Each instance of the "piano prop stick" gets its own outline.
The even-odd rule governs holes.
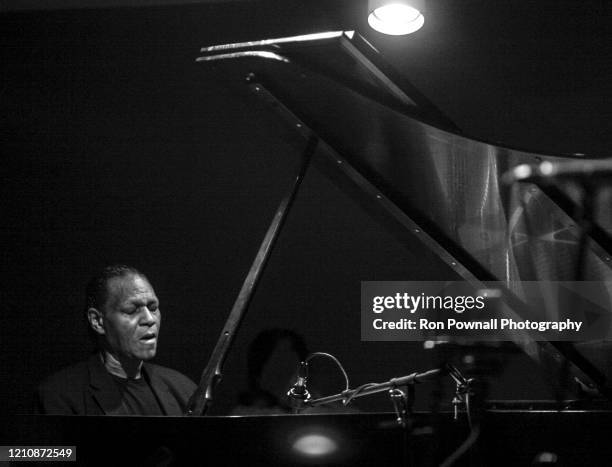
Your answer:
[[[314,136],[309,138],[302,156],[302,161],[292,186],[281,201],[249,271],[209,360],[202,374],[198,387],[189,400],[186,411],[186,415],[205,415],[212,402],[214,388],[222,378],[222,367],[239,326],[245,315],[259,280],[264,270],[265,266],[295,198],[317,146],[318,139]]]

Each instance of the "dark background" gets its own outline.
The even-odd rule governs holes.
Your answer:
[[[1,349],[2,409],[11,412],[29,411],[37,381],[60,368],[88,356],[89,344],[82,320],[83,290],[88,277],[101,266],[118,262],[132,264],[148,274],[162,303],[163,325],[157,363],[173,367],[198,380],[282,194],[289,187],[302,145],[264,106],[211,69],[194,62],[200,46],[340,29],[359,29],[409,80],[470,136],[500,144],[550,153],[583,153],[607,157],[610,146],[610,5],[604,1],[432,1],[424,29],[412,36],[388,39],[368,30],[364,23],[364,2],[279,1],[203,2],[199,4],[42,11],[20,11],[12,5],[0,15],[1,79],[2,225]],[[304,337],[310,349],[331,352],[344,363],[354,386],[430,368],[436,360],[417,343],[361,343],[359,317],[360,280],[448,280],[456,277],[429,252],[401,244],[351,198],[315,168],[309,172],[225,368],[226,378],[219,388],[216,412],[229,411],[245,382],[246,347],[260,330],[273,327],[292,329]],[[526,357],[513,353],[504,371],[492,381],[491,397],[516,399],[552,397],[541,371]],[[341,389],[341,378],[331,365],[321,362],[316,385],[323,391]],[[271,390],[285,387],[283,368],[294,364],[281,359],[268,378]],[[363,409],[391,409],[383,398],[362,403]],[[419,403],[426,405],[428,391],[424,389]]]

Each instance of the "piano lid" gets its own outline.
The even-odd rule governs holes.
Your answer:
[[[578,155],[549,155],[497,146],[461,134],[456,125],[412,86],[404,77],[397,75],[374,48],[357,33],[337,31],[310,35],[203,47],[196,61],[214,68],[235,84],[245,82],[254,96],[260,96],[284,121],[306,137],[314,131],[322,140],[326,157],[315,160],[316,165],[347,191],[357,189],[365,206],[385,213],[392,223],[400,223],[411,242],[418,238],[464,279],[476,283],[483,281],[502,281],[520,297],[517,281],[561,281],[584,280],[599,282],[604,296],[609,298],[612,291],[612,268],[610,235],[612,231],[611,189],[603,183],[595,183],[594,223],[583,257],[585,262],[577,268],[581,242],[580,213],[583,191],[572,179],[545,186],[528,183],[503,184],[501,177],[519,164],[559,163],[569,159],[580,160]],[[571,345],[534,345],[528,336],[516,334],[516,343],[537,360],[561,362],[560,351],[602,388],[608,385],[596,350],[589,361]],[[591,353],[591,345],[583,344],[584,352]],[[339,169],[344,175],[344,181],[336,175]]]

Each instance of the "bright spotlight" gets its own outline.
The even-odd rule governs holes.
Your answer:
[[[424,4],[424,0],[369,0],[368,7],[368,23],[375,30],[384,34],[393,35],[404,35],[412,33],[420,29],[424,23],[424,15],[423,17]]]

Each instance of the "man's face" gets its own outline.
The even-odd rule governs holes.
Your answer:
[[[148,360],[155,357],[161,320],[158,300],[152,287],[146,279],[137,275],[129,275],[113,278],[107,282],[108,298],[102,310],[104,334],[109,351],[120,360]]]

